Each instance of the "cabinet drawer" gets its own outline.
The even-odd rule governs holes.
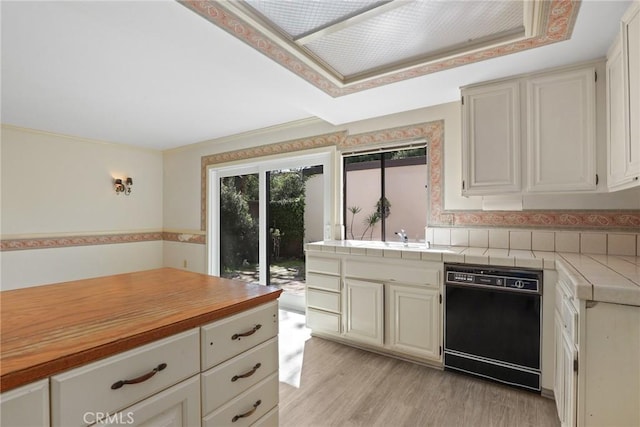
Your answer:
[[[95,426],[198,426],[200,421],[199,375],[195,376],[146,399],[118,413],[109,414],[101,421]],[[88,414],[86,419],[90,421],[94,414]]]
[[[397,282],[428,285],[435,287],[439,286],[439,270],[430,269],[419,265],[420,264],[406,262],[406,263],[397,262],[393,264],[365,261],[361,261],[347,260],[345,268],[345,276],[353,278],[374,280],[380,282]]]
[[[206,415],[268,376],[278,370],[278,338],[273,338],[268,341],[224,363],[217,366],[202,374],[202,414]]]
[[[86,425],[83,419],[85,412],[115,412],[128,406],[193,375],[199,371],[199,329],[193,329],[129,351],[69,371],[51,378],[51,418],[53,426],[65,426]],[[138,379],[156,372],[146,380],[112,389],[120,381]]]
[[[323,310],[330,311],[338,313],[340,312],[340,294],[318,290],[310,289],[308,288],[306,293],[307,299],[307,306]]]
[[[308,256],[306,259],[306,270],[309,271],[318,272],[327,274],[340,275],[340,258],[332,258],[316,257]]]
[[[245,392],[203,419],[202,427],[212,427],[225,426],[244,427],[253,424],[278,404],[279,394],[279,389],[278,374],[274,373],[249,389]]]
[[[202,358],[201,362],[203,371],[232,358],[254,346],[278,335],[278,308],[277,301],[275,301],[215,322],[202,327],[201,340]]]
[[[253,426],[256,427],[279,427],[279,407],[276,407],[273,409],[257,421]]]
[[[331,291],[340,292],[340,276],[332,276],[310,272],[308,271],[306,279],[306,286]]]
[[[341,328],[340,325],[340,315],[316,310],[308,307],[306,314],[306,319],[307,327],[315,331],[322,331],[334,333],[340,333]]]

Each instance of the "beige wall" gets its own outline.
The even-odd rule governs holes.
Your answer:
[[[438,120],[444,120],[444,207],[448,210],[476,210],[482,208],[482,197],[461,197],[461,109],[458,101],[446,104],[335,126],[317,119],[312,119],[160,152],[2,126],[2,237],[60,234],[132,232],[161,229],[189,233],[200,232],[201,204],[201,156],[343,131],[351,135]],[[93,249],[44,249],[2,253],[2,286],[46,283],[114,272],[140,270],[162,265],[183,268],[206,273],[206,246],[193,242],[155,242],[97,246]],[[523,197],[523,209],[640,209],[640,188],[613,193]],[[607,174],[604,169],[604,78],[598,81],[598,166],[601,179]],[[113,175],[134,177],[134,189],[131,197],[116,196],[110,186]],[[334,235],[338,236],[342,221],[340,172],[334,179],[333,192],[337,207],[333,215]],[[336,170],[340,170],[341,158],[335,155]],[[320,239],[308,235],[308,240]]]
[[[2,206],[1,230],[3,239],[146,232],[162,230],[162,152],[111,144],[23,129],[3,125],[1,146],[2,162],[1,182]],[[2,269],[2,288],[6,289],[160,267],[162,263],[162,241],[148,242],[0,252]],[[131,196],[117,195],[113,190],[112,178],[128,176],[134,179],[134,187]]]
[[[323,212],[322,205],[324,201],[323,174],[316,174],[309,177],[306,183],[304,223],[305,227],[304,234],[304,243],[306,243],[323,240],[324,225],[323,224]]]
[[[448,210],[481,210],[483,202],[481,197],[462,197],[460,193],[461,185],[461,107],[459,101],[432,107],[336,126],[316,120],[310,120],[215,141],[209,141],[164,152],[164,212],[165,228],[200,230],[200,165],[202,156],[334,132],[346,130],[350,135],[444,119],[444,207]],[[523,205],[525,210],[544,209],[640,209],[640,188],[611,193],[571,195],[551,195],[523,196]],[[606,176],[606,170],[601,170],[604,166],[604,126],[602,105],[599,101],[598,164],[600,177]],[[165,261],[178,265],[181,251],[173,247],[171,257],[165,256]],[[338,178],[334,190],[337,202],[341,197],[341,184]],[[337,230],[341,226],[342,214],[338,210],[334,215]],[[601,78],[597,92],[599,97],[603,96]],[[341,170],[341,160],[336,156],[336,169]],[[206,249],[202,247],[201,257],[205,257]]]

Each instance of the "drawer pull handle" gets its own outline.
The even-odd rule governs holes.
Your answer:
[[[242,333],[238,334],[234,334],[231,338],[233,340],[239,339],[243,337],[246,337],[252,335],[260,329],[262,325],[261,324],[257,324],[256,326],[249,331]]]
[[[162,363],[155,368],[151,371],[139,377],[129,380],[121,380],[114,383],[111,387],[111,389],[118,389],[124,386],[124,385],[141,383],[151,378],[158,372],[163,370],[167,367],[167,363]]]
[[[261,403],[261,400],[257,400],[254,405],[252,409],[245,413],[244,414],[236,415],[232,418],[232,422],[235,422],[242,418],[245,418],[251,416],[256,410]]]
[[[233,376],[231,380],[233,382],[237,381],[239,379],[246,378],[251,376],[261,367],[261,363],[257,363],[251,370],[243,374]]]

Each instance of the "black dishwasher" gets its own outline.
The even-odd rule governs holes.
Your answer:
[[[463,264],[445,264],[445,319],[444,362],[445,368],[487,378],[532,391],[540,392],[542,297],[542,271],[538,270]]]

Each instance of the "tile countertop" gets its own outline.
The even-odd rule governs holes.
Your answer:
[[[398,242],[372,242],[344,240],[332,240],[305,244],[306,251],[318,251],[330,253],[359,255],[443,262],[449,262],[543,269],[560,270],[572,280],[577,297],[581,299],[640,306],[640,257],[548,252],[491,248],[432,246],[427,249],[423,244],[411,243],[406,247]]]

